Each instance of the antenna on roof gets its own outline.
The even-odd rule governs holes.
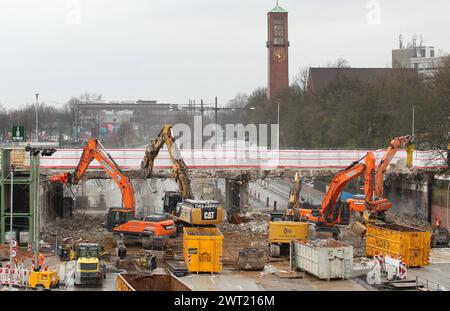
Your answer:
[[[417,47],[417,34],[414,34],[413,37],[412,41],[413,47]]]
[[[399,37],[399,48],[402,49],[403,49],[403,34],[400,34]]]

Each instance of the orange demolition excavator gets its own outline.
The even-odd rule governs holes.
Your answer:
[[[340,200],[341,195],[346,185],[352,180],[360,176],[364,175],[366,197],[370,197],[370,192],[372,192],[371,177],[375,163],[375,157],[372,152],[368,152],[367,155],[360,160],[354,162],[349,166],[334,176],[320,207],[311,209],[301,208],[294,210],[295,217],[302,221],[306,221],[314,223],[318,232],[330,232],[336,236],[340,233],[336,225],[348,225],[350,222],[350,207],[348,203]],[[365,163],[360,163],[364,159]]]
[[[78,165],[73,174],[68,173],[52,176],[50,181],[73,185],[77,185],[87,170],[91,162],[95,159],[110,177],[115,181],[121,192],[122,196],[122,207],[118,208],[110,208],[108,211],[106,227],[110,231],[116,234],[122,234],[126,236],[151,237],[161,237],[172,236],[177,232],[173,221],[169,219],[162,220],[157,222],[149,222],[135,219],[135,198],[133,186],[126,175],[121,171],[118,165],[100,142],[96,138],[92,138],[88,142],[84,149]]]
[[[369,182],[364,182],[364,195],[356,195],[347,201],[350,206],[350,210],[363,213],[367,212],[370,219],[375,217],[381,220],[385,220],[385,212],[392,207],[392,203],[383,197],[383,184],[384,174],[386,171],[394,156],[399,149],[406,147],[412,143],[412,136],[405,136],[394,138],[390,143],[390,145],[380,162],[372,170],[367,178],[370,178]]]

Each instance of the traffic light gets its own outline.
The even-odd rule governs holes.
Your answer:
[[[47,148],[43,149],[41,153],[43,157],[44,156],[52,156],[57,150],[53,148]]]
[[[32,147],[29,145],[28,144],[25,148],[25,151],[30,152],[31,157],[32,156],[36,156],[39,155],[40,152],[42,156],[52,156],[57,150],[53,148],[42,148],[44,149]]]

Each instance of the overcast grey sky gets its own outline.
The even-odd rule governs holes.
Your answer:
[[[222,104],[239,93],[249,93],[257,87],[265,87],[267,83],[266,14],[275,4],[275,0],[42,0],[0,0],[0,104],[9,108],[33,101],[35,92],[40,92],[40,99],[49,104],[62,104],[72,96],[86,92],[101,93],[105,100],[123,100],[154,99],[160,102],[186,104],[189,98],[210,101],[217,95]],[[390,67],[391,49],[398,46],[398,37],[401,32],[409,40],[414,33],[423,34],[424,42],[446,52],[450,52],[450,0],[347,0],[343,1],[327,0],[306,1],[294,0],[281,0],[279,4],[289,11],[290,25],[290,77],[294,77],[302,67],[323,65],[343,56],[354,67]],[[377,14],[377,2],[380,8]]]

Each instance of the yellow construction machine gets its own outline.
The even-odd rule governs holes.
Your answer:
[[[59,287],[59,282],[58,273],[55,271],[31,271],[29,277],[29,284],[30,288],[39,290],[48,289],[46,290],[57,288]]]
[[[271,257],[278,257],[284,252],[289,249],[289,246],[292,240],[307,240],[309,235],[309,226],[307,222],[300,222],[298,217],[295,216],[295,210],[300,208],[300,194],[302,182],[303,181],[299,174],[296,172],[293,185],[290,190],[289,200],[287,210],[283,214],[273,213],[271,215],[271,220],[269,224],[269,240],[270,244],[269,249],[269,253]]]
[[[179,224],[183,223],[196,226],[215,225],[222,223],[223,213],[223,208],[219,201],[211,200],[195,200],[191,189],[190,180],[188,174],[188,169],[175,142],[175,139],[172,134],[172,125],[165,125],[158,135],[148,146],[143,160],[141,163],[141,168],[143,172],[143,177],[147,178],[151,176],[153,169],[155,160],[164,144],[165,144],[168,150],[171,161],[172,161],[173,175],[179,186],[179,191],[166,191],[164,199],[163,208],[164,212],[168,214]]]
[[[100,251],[98,243],[78,243],[76,250],[76,256],[77,258],[75,272],[75,285],[102,285],[103,280],[106,276],[106,267],[100,257]]]

